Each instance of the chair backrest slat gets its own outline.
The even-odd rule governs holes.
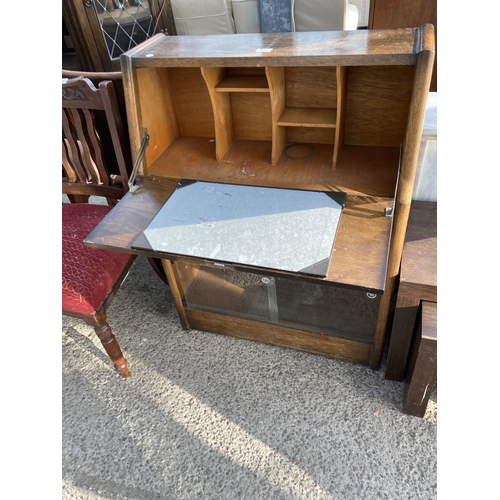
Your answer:
[[[93,138],[95,134],[95,130],[93,131],[90,122],[93,122],[90,114],[88,110],[84,110],[70,109],[77,137],[76,142],[78,146],[81,162],[86,174],[86,182],[94,184],[100,184],[96,160],[98,156],[93,148],[94,142]],[[98,145],[97,153],[101,150]]]
[[[125,160],[131,156],[123,149],[127,147],[124,128],[120,118],[112,81],[101,81],[97,89],[89,79],[82,77],[63,80],[62,89],[62,97],[63,117],[62,122],[63,144],[63,193],[68,193],[96,195],[108,197],[119,199],[128,191],[128,174],[130,167]],[[113,172],[109,169],[108,160],[112,160]],[[106,152],[103,143],[104,139],[108,148]]]
[[[104,158],[102,144],[96,129],[94,116],[91,111],[86,109],[81,111],[80,117],[84,119],[86,129],[83,133],[88,137],[87,148],[91,161],[89,173],[93,183],[100,184],[109,185],[110,174],[107,169]]]
[[[79,141],[75,138],[75,134],[71,131],[74,128],[73,119],[69,111],[63,109],[62,116],[63,143],[67,146],[67,157],[69,165],[74,173],[72,182],[87,183],[87,176],[82,162],[80,150],[81,148],[78,143]]]
[[[62,165],[64,174],[70,183],[74,183],[78,181],[77,175],[72,165],[72,163],[67,156],[70,154],[71,150],[67,139],[63,137],[62,144]]]

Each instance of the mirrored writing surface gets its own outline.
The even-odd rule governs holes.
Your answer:
[[[231,263],[322,276],[326,276],[345,197],[345,193],[334,193],[224,184],[195,181],[181,181],[174,192],[146,229],[134,242],[133,247],[182,256],[197,257],[211,261]]]

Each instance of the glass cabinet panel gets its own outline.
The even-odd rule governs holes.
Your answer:
[[[152,36],[155,26],[148,0],[94,0],[93,4],[96,11],[108,51],[110,58],[115,59],[125,52]]]
[[[273,286],[268,278],[261,276],[257,274],[230,270],[226,267],[212,267],[190,264],[183,262],[177,262],[176,266],[181,282],[186,308],[203,311],[207,311],[251,320],[270,321],[272,317],[269,305],[268,285]]]
[[[235,270],[230,266],[216,266],[175,262],[180,281],[186,309],[210,312],[245,319],[271,323],[282,326],[365,343],[371,342],[375,331],[380,295],[338,287],[321,283],[289,278],[277,278],[263,274]]]

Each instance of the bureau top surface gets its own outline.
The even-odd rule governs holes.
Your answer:
[[[158,34],[122,55],[122,61],[131,61],[132,65],[137,67],[160,66],[245,66],[348,65],[382,64],[393,65],[412,65],[416,63],[416,54],[423,49],[434,49],[434,29],[432,25],[423,25],[423,27],[385,30],[365,30],[347,31],[237,34],[192,36],[168,36]]]

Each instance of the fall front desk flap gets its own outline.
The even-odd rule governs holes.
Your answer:
[[[326,276],[341,214],[345,201],[345,193],[296,190],[182,180],[173,193],[146,229],[137,237],[132,246],[134,248],[182,256],[194,257],[217,263],[230,263],[319,276]]]

